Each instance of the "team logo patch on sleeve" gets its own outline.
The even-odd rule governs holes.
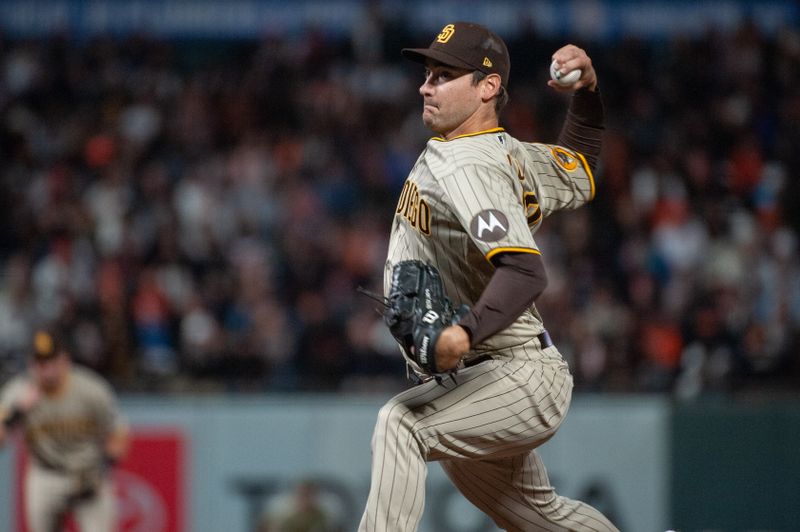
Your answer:
[[[551,148],[551,152],[557,164],[567,171],[571,171],[576,169],[578,165],[578,159],[574,154],[563,148],[555,146]]]
[[[509,224],[507,217],[501,212],[495,209],[489,209],[480,212],[474,216],[470,223],[470,231],[474,238],[486,242],[491,242],[499,240],[505,236],[508,232]]]

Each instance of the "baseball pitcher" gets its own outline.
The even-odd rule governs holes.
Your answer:
[[[443,28],[428,48],[402,50],[406,58],[424,65],[425,77],[419,91],[423,99],[422,120],[435,134],[417,160],[401,192],[393,220],[385,276],[385,318],[419,384],[391,399],[380,411],[373,435],[371,487],[359,530],[363,532],[416,531],[423,512],[427,461],[438,461],[457,488],[500,527],[510,531],[612,531],[618,529],[593,507],[555,494],[536,449],[554,435],[568,411],[573,383],[567,364],[553,344],[534,303],[546,286],[544,260],[534,238],[545,217],[559,210],[579,208],[595,196],[593,170],[599,157],[604,119],[595,70],[585,51],[569,44],[552,55],[561,74],[580,69],[580,78],[570,84],[549,83],[553,89],[572,93],[566,120],[556,145],[520,142],[500,127],[498,115],[507,101],[510,61],[505,43],[486,27],[458,21]]]
[[[68,352],[52,332],[40,329],[34,336],[29,371],[11,380],[0,391],[0,446],[4,443],[9,431],[19,428],[23,431],[31,458],[25,474],[25,512],[28,528],[32,532],[52,532],[60,530],[67,515],[72,513],[82,532],[112,532],[115,528],[114,497],[108,474],[109,465],[123,457],[128,445],[127,428],[120,415],[110,386],[96,374],[71,364]]]

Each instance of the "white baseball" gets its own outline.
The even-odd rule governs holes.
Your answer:
[[[554,60],[550,66],[550,77],[560,85],[565,86],[570,86],[579,80],[582,74],[581,69],[575,69],[565,74],[561,74],[559,70],[557,70],[557,61]]]

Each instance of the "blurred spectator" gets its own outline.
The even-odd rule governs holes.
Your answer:
[[[273,502],[272,506],[259,524],[258,532],[333,532],[340,529],[334,525],[326,510],[319,499],[318,488],[314,482],[306,480],[298,483],[288,497],[283,497]]]

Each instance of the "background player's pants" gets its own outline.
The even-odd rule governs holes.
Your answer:
[[[58,527],[64,516],[70,511],[78,525],[80,532],[113,532],[115,523],[114,500],[112,482],[106,477],[95,496],[70,504],[71,498],[75,495],[78,482],[74,475],[65,474],[48,470],[34,464],[30,464],[27,471],[25,486],[25,508],[28,528],[30,532],[50,532],[61,531]]]
[[[587,504],[556,495],[538,454],[534,449],[552,437],[566,415],[571,398],[572,378],[566,365],[555,347],[539,350],[538,340],[511,349],[509,358],[488,361],[458,372],[455,377],[457,385],[445,378],[440,385],[432,381],[405,391],[388,402],[380,411],[372,442],[373,453],[371,489],[358,532],[405,532],[417,530],[423,511],[427,461],[440,461],[445,472],[464,495],[505,530],[525,532],[536,530],[617,531],[601,513]]]

